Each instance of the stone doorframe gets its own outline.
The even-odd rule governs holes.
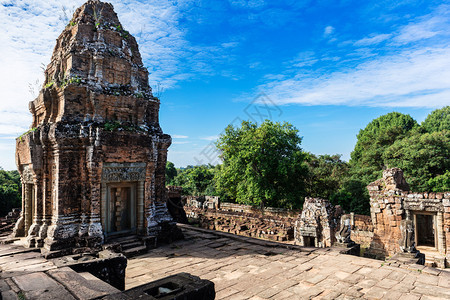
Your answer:
[[[435,248],[440,254],[445,254],[445,241],[443,229],[443,213],[439,211],[434,212],[428,211],[415,210],[413,211],[408,211],[407,213],[411,218],[413,222],[414,226],[415,245],[421,247],[418,244],[418,236],[417,219],[417,215],[429,215],[433,216],[433,222],[434,226],[433,227],[435,243]]]
[[[432,216],[433,220],[433,229],[432,227],[434,238],[434,244],[437,251],[438,247],[438,243],[437,224],[437,214],[435,213],[429,212],[415,211],[417,212],[413,212],[413,220],[414,228],[415,236],[414,234],[415,239],[415,243],[416,247],[422,245],[419,245],[419,233],[417,220],[417,216],[420,215]]]
[[[103,228],[103,233],[106,237],[106,232],[104,227],[108,211],[107,207],[108,197],[108,186],[111,185],[123,183],[132,183],[136,185],[136,225],[137,233],[141,234],[145,233],[144,220],[144,191],[146,176],[146,163],[103,163],[101,186],[101,221]]]

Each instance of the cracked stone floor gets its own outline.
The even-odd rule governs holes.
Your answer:
[[[301,248],[244,237],[239,237],[229,234],[182,226],[185,239],[153,250],[146,254],[129,259],[126,274],[126,289],[181,272],[186,272],[215,282],[216,299],[353,299],[357,298],[370,299],[450,299],[450,272],[418,265],[405,265],[385,264],[381,261],[341,254],[335,249]]]

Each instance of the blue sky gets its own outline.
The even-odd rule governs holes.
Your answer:
[[[261,122],[263,114],[275,121],[288,121],[298,128],[303,139],[302,149],[318,154],[342,154],[347,161],[355,144],[357,132],[373,119],[388,112],[395,111],[409,114],[420,122],[433,110],[450,104],[450,1],[293,1],[236,0],[206,1],[196,0],[164,1],[114,1],[113,5],[124,27],[132,33],[138,41],[144,61],[150,72],[150,81],[154,91],[161,99],[160,121],[163,131],[173,136],[173,143],[169,150],[169,160],[179,167],[189,164],[217,162],[212,143],[228,124],[251,118]],[[14,169],[14,139],[29,128],[31,119],[28,109],[28,101],[33,100],[43,81],[41,66],[49,63],[55,40],[66,24],[62,5],[69,14],[84,1],[52,0],[0,0],[0,114],[0,166],[6,169]]]

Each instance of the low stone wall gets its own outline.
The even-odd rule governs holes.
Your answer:
[[[374,232],[374,227],[370,216],[362,215],[356,215],[352,213],[347,216],[350,216],[352,228],[351,233],[351,239],[355,242],[359,244],[364,248],[368,248],[369,247],[374,235],[373,230]]]
[[[192,207],[185,207],[186,215],[203,228],[221,231],[246,236],[267,239],[275,241],[288,241],[293,240],[295,218],[280,215],[276,215],[273,211],[266,215],[266,211],[246,210],[252,212],[236,211],[230,211],[219,209],[203,209]]]
[[[261,210],[260,208],[248,205],[237,204],[233,203],[222,202],[220,205],[220,209],[223,211],[231,211],[238,212],[253,213],[260,214]],[[280,208],[265,207],[264,210],[264,216],[287,217],[296,218],[300,214],[301,210],[297,209],[298,210],[292,210]]]

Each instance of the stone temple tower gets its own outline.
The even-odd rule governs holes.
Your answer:
[[[16,140],[16,163],[22,178],[23,190],[23,205],[22,215],[15,227],[14,236],[27,236],[28,246],[54,250],[81,245],[91,246],[101,244],[106,238],[120,234],[152,235],[162,237],[167,234],[177,232],[166,206],[165,173],[167,150],[171,143],[171,137],[161,131],[158,118],[160,102],[153,94],[148,82],[148,71],[144,68],[136,40],[122,26],[111,4],[90,0],[77,10],[72,19],[58,38],[53,53],[51,61],[45,72],[45,83],[38,97],[28,105],[34,119],[31,129]]]

